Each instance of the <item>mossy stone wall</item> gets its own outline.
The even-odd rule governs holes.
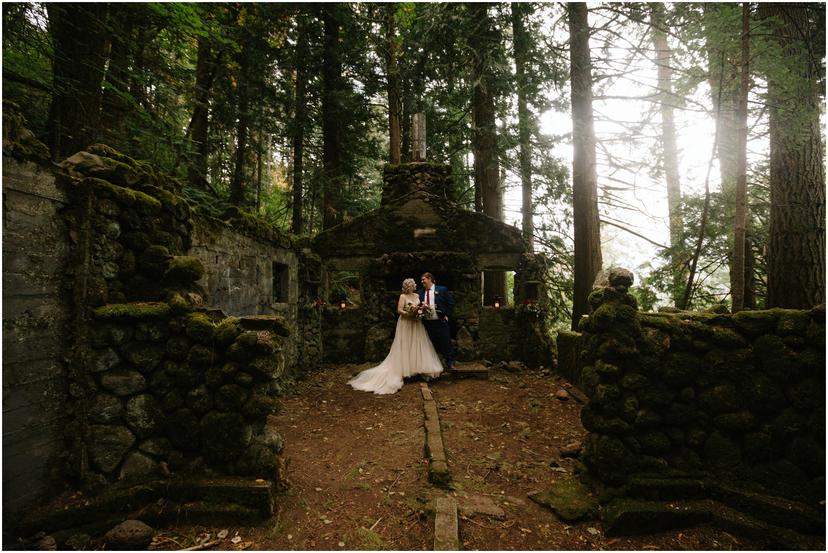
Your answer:
[[[592,471],[615,484],[638,472],[701,471],[729,479],[758,483],[776,494],[804,496],[825,488],[825,306],[808,310],[744,311],[736,314],[692,313],[639,313],[625,286],[612,286],[591,293],[592,314],[581,321],[577,366],[581,384],[591,400],[582,411],[582,421],[589,434],[583,459]]]
[[[251,317],[214,319],[210,311],[182,309],[164,302],[107,304],[94,311],[86,362],[89,370],[81,387],[85,392],[72,407],[83,411],[67,429],[71,435],[84,436],[72,451],[73,456],[87,456],[86,474],[77,474],[89,485],[103,485],[116,480],[156,478],[179,472],[238,474],[271,479],[279,478],[279,457],[284,446],[280,437],[265,426],[267,416],[277,408],[279,391],[292,376],[283,352],[291,330],[280,317]],[[73,459],[71,466],[84,467],[82,459]]]

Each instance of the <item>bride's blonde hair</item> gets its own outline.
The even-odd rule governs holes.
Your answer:
[[[410,293],[416,290],[417,286],[413,278],[408,278],[403,281],[402,286],[402,293]]]

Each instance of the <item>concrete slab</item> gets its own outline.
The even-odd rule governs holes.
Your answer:
[[[441,551],[456,551],[460,549],[457,502],[452,497],[443,497],[435,500],[435,519],[434,542],[434,550]]]

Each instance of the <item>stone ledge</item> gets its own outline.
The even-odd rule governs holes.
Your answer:
[[[161,504],[169,506],[168,511],[174,507],[177,513],[185,515],[190,514],[197,518],[200,513],[211,512],[211,521],[224,520],[223,515],[230,517],[229,522],[238,522],[240,516],[248,520],[258,513],[258,518],[266,518],[272,515],[275,503],[273,483],[266,480],[238,477],[206,478],[193,477],[153,481],[136,485],[113,485],[96,496],[75,495],[59,497],[47,505],[31,511],[17,525],[16,531],[25,536],[40,531],[50,533],[61,530],[82,528],[89,532],[116,519],[123,520],[128,513],[142,514],[157,519],[165,513],[164,509],[157,511],[159,499]]]

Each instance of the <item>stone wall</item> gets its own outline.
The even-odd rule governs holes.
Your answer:
[[[63,429],[66,419],[66,370],[62,356],[69,335],[67,325],[70,316],[69,295],[63,279],[70,246],[69,230],[60,215],[68,201],[65,191],[57,185],[52,172],[32,162],[20,161],[3,156],[3,511],[10,516],[31,504],[55,485],[61,473],[64,452]]]
[[[226,314],[235,316],[276,314],[285,318],[294,329],[298,326],[299,284],[299,266],[297,257],[289,237],[270,231],[259,236],[243,226],[233,228],[234,220],[224,221],[196,215],[193,220],[192,244],[187,254],[201,260],[206,272],[198,282],[205,290],[211,306],[221,309]],[[296,339],[285,344],[287,360],[290,365],[296,364],[298,354]]]
[[[291,250],[289,241],[275,243],[261,237],[251,236],[230,227],[227,223],[202,216],[195,216],[192,237],[192,245],[188,254],[198,258],[207,270],[199,283],[205,288],[211,304],[221,309],[227,314],[237,316],[271,314],[277,312],[295,323],[298,295],[298,264],[296,254]],[[283,297],[274,298],[273,263],[286,267],[288,271],[287,286]]]
[[[312,308],[319,281],[319,260],[293,247],[291,240],[236,209],[208,235],[207,225],[181,196],[178,182],[103,145],[94,145],[54,167],[43,146],[19,128],[17,142],[7,141],[4,127],[4,416],[4,508],[9,515],[42,499],[58,485],[82,485],[93,490],[118,480],[143,479],[190,473],[247,475],[275,480],[284,478],[281,437],[266,428],[266,418],[279,405],[276,398],[293,380],[299,363],[317,364],[321,355],[318,312]],[[221,292],[221,279],[205,278],[205,263],[212,269],[222,265],[222,256],[240,271],[227,276],[233,286],[244,284],[235,278],[250,279],[249,296],[217,295],[225,305],[213,306],[202,283]],[[279,285],[285,301],[260,308],[274,294],[273,262],[282,270]],[[296,327],[303,336],[316,333],[316,338],[299,348]],[[226,317],[221,309],[229,305],[247,317]],[[253,296],[256,310],[244,303]],[[194,233],[193,220],[202,225]],[[189,255],[191,249],[205,259]],[[200,241],[191,248],[193,235]]]
[[[596,290],[589,296],[593,312],[581,321],[578,360],[580,380],[591,401],[582,411],[582,422],[590,434],[583,457],[588,467],[610,482],[620,482],[637,472],[702,471],[728,479],[757,483],[776,494],[806,497],[823,492],[825,469],[825,309],[745,311],[736,314],[692,313],[638,313],[634,298],[626,292],[631,280],[610,278],[611,287]]]
[[[109,304],[95,310],[87,363],[91,373],[87,386],[89,401],[75,406],[87,412],[85,429],[80,418],[70,432],[86,435],[79,453],[85,451],[90,464],[83,480],[91,484],[168,476],[175,471],[200,472],[207,470],[272,479],[279,478],[279,457],[283,446],[280,436],[265,427],[267,416],[275,410],[282,383],[289,375],[282,351],[290,332],[283,319],[262,317],[224,318],[214,323],[206,312],[186,309],[163,302]]]

